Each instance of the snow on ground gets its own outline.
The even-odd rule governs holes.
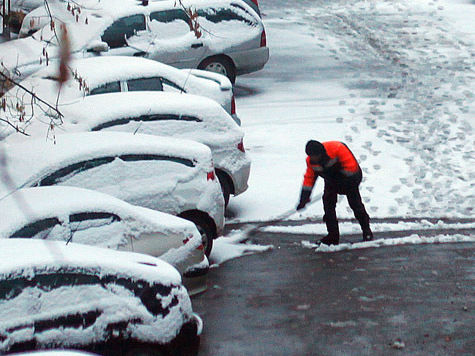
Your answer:
[[[235,216],[227,222],[266,220],[296,205],[305,168],[303,150],[307,139],[329,140],[334,139],[345,141],[360,161],[365,177],[360,190],[371,217],[442,217],[471,217],[475,203],[472,182],[474,178],[473,94],[475,87],[473,79],[473,59],[475,55],[472,38],[453,23],[453,16],[465,17],[464,3],[458,2],[452,7],[449,2],[409,1],[352,2],[351,6],[344,2],[324,2],[291,12],[272,7],[271,3],[262,1],[271,59],[262,71],[238,79],[237,91],[253,90],[256,95],[237,97],[237,109],[246,133],[245,143],[253,162],[248,192],[231,200],[229,208]],[[321,203],[315,203],[305,211],[305,216],[322,216]],[[353,217],[346,202],[338,204],[339,217]],[[321,179],[314,190],[314,199],[319,200],[323,185]],[[462,28],[474,34],[473,25]]]
[[[303,2],[290,8],[282,8],[282,3],[262,0],[260,4],[266,29],[271,59],[262,71],[237,78],[237,110],[246,134],[244,144],[252,159],[252,165],[248,191],[230,201],[228,223],[270,220],[297,205],[305,166],[304,146],[309,139],[345,141],[361,163],[364,174],[361,193],[371,218],[416,217],[473,217],[475,165],[474,136],[474,73],[475,7],[471,0],[371,1]],[[294,215],[290,219],[321,217],[323,213],[321,198],[324,183],[320,178],[314,189],[312,206]],[[340,218],[354,218],[345,198],[340,197],[336,212]],[[360,231],[357,225],[340,224],[344,233]],[[403,229],[424,228],[424,222],[407,225]],[[324,234],[324,226],[305,228]],[[393,229],[389,224],[383,224],[374,229]]]
[[[395,246],[413,244],[411,245],[420,244],[424,244],[464,242],[475,242],[475,236],[466,236],[458,234],[454,235],[441,235],[433,237],[425,237],[414,234],[406,237],[389,239],[379,239],[367,242],[362,242],[350,244],[346,243],[340,244],[336,246],[319,245],[306,241],[301,242],[302,246],[308,248],[314,248],[316,252],[335,252],[347,250],[370,248]]]
[[[247,240],[247,231],[234,231],[225,237],[221,237],[215,240],[213,244],[213,248],[209,257],[210,267],[217,267],[221,264],[229,260],[246,255],[272,250],[274,245],[269,245],[265,246],[248,243],[243,243],[246,238]]]

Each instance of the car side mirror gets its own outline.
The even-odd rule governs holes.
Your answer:
[[[102,41],[95,41],[91,43],[87,50],[89,52],[100,53],[109,51],[109,47],[108,44]]]

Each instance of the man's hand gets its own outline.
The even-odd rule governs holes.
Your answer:
[[[310,200],[311,190],[307,189],[302,189],[299,202],[296,208],[297,211],[303,209]]]

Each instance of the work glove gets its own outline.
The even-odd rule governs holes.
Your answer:
[[[311,191],[312,190],[302,189],[299,202],[296,208],[297,211],[303,209],[310,200]]]

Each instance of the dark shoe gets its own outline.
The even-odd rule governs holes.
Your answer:
[[[369,241],[373,240],[373,234],[370,228],[369,227],[363,230],[363,241]]]
[[[316,244],[321,245],[319,244],[332,245],[338,245],[339,243],[339,237],[337,236],[328,235],[326,236],[320,240],[318,240],[317,239]]]

